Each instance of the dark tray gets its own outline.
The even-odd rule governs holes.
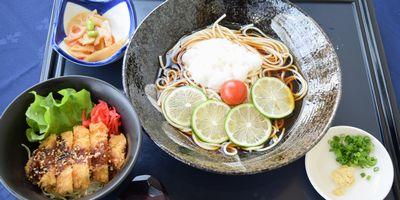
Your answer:
[[[399,115],[389,74],[371,2],[367,0],[307,0],[293,2],[303,9],[317,21],[328,35],[333,43],[339,57],[342,69],[343,93],[341,102],[334,121],[333,125],[347,125],[359,127],[371,133],[384,144],[392,158],[395,171],[395,178],[393,187],[386,199],[399,199],[400,195],[399,163],[400,159],[399,142]],[[159,148],[144,134],[142,146],[138,161],[131,175],[149,174],[157,177],[166,188],[171,199],[296,199],[322,199],[309,182],[305,171],[304,158],[286,166],[272,171],[254,175],[244,176],[229,176],[209,173],[188,166],[172,158]],[[78,74],[96,77],[104,80],[114,85],[122,90],[122,59],[108,66],[97,68],[82,67],[69,62],[53,51],[50,45],[50,38],[54,17],[52,16],[42,69],[41,80],[65,75]],[[139,22],[162,1],[154,1],[142,0],[133,2]],[[123,189],[128,183],[124,183],[118,189]],[[53,4],[57,5],[58,0]]]

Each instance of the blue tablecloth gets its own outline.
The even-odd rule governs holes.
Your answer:
[[[397,98],[397,105],[400,105],[400,19],[400,0],[374,0],[375,11],[381,35],[390,72],[391,77]]]
[[[2,112],[7,106],[18,94],[39,81],[42,60],[45,42],[46,40],[50,15],[53,1],[47,0],[29,0],[27,1],[17,0],[15,1],[2,1],[0,4],[0,93],[0,112]],[[400,103],[400,22],[400,0],[374,0],[374,4],[378,22],[393,83],[397,97],[397,102]],[[0,185],[0,199],[14,199],[11,194],[6,191],[4,187]]]
[[[44,52],[44,48],[46,40],[50,16],[53,2],[49,0],[26,0],[28,1],[19,0],[7,1],[3,0],[0,4],[0,93],[0,112],[2,113],[9,103],[20,93],[39,81],[42,59]],[[1,184],[0,189],[0,199],[15,199]]]

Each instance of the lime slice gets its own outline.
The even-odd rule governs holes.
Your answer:
[[[192,119],[192,129],[198,138],[205,142],[219,144],[229,139],[225,131],[224,126],[225,118],[230,109],[230,107],[224,103],[219,101],[213,100],[209,100],[196,107],[193,112]]]
[[[171,92],[165,99],[162,104],[163,109],[163,113],[167,119],[168,119],[178,126],[186,127],[190,127],[190,121],[192,113],[195,107],[196,107],[201,103],[207,100],[206,96],[203,92],[196,88],[189,86],[184,86],[176,89]]]
[[[258,111],[253,104],[242,104],[232,109],[228,114],[226,118],[225,125],[225,129],[230,140],[237,145],[244,147],[251,147],[260,145],[267,141],[272,131],[272,126],[270,120],[259,112]]]
[[[187,126],[187,127],[179,125],[171,121],[171,119],[169,119],[169,117],[164,114],[164,116],[167,122],[172,126],[179,129],[180,130],[184,132],[188,132],[192,130],[191,129],[190,126]],[[163,106],[162,108],[162,112],[165,113],[165,110]]]
[[[294,98],[292,93],[289,87],[278,78],[269,77],[265,77],[256,81],[251,90],[251,94],[252,100],[255,106],[261,113],[270,118],[281,118],[285,117],[289,115],[293,112],[295,106],[294,102]]]
[[[216,150],[222,147],[220,146],[222,145],[218,144],[206,143],[200,140],[196,135],[197,134],[192,134],[192,138],[195,143],[195,144],[204,149],[209,150]]]

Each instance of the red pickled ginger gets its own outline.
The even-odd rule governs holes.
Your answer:
[[[115,108],[116,107],[109,107],[107,103],[105,101],[99,100],[99,103],[94,106],[90,114],[90,119],[86,119],[86,114],[84,111],[82,114],[82,125],[87,127],[92,123],[96,123],[101,122],[105,124],[109,130],[109,134],[119,134],[119,128],[121,124],[120,117]]]

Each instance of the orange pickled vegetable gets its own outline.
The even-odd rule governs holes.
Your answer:
[[[96,123],[101,122],[105,124],[109,130],[109,134],[119,134],[119,128],[121,124],[120,117],[115,108],[116,107],[109,107],[106,102],[105,102],[101,100],[100,99],[98,104],[94,106],[90,114],[90,119],[86,119],[86,114],[84,111],[82,114],[82,125],[87,127],[92,123]]]

